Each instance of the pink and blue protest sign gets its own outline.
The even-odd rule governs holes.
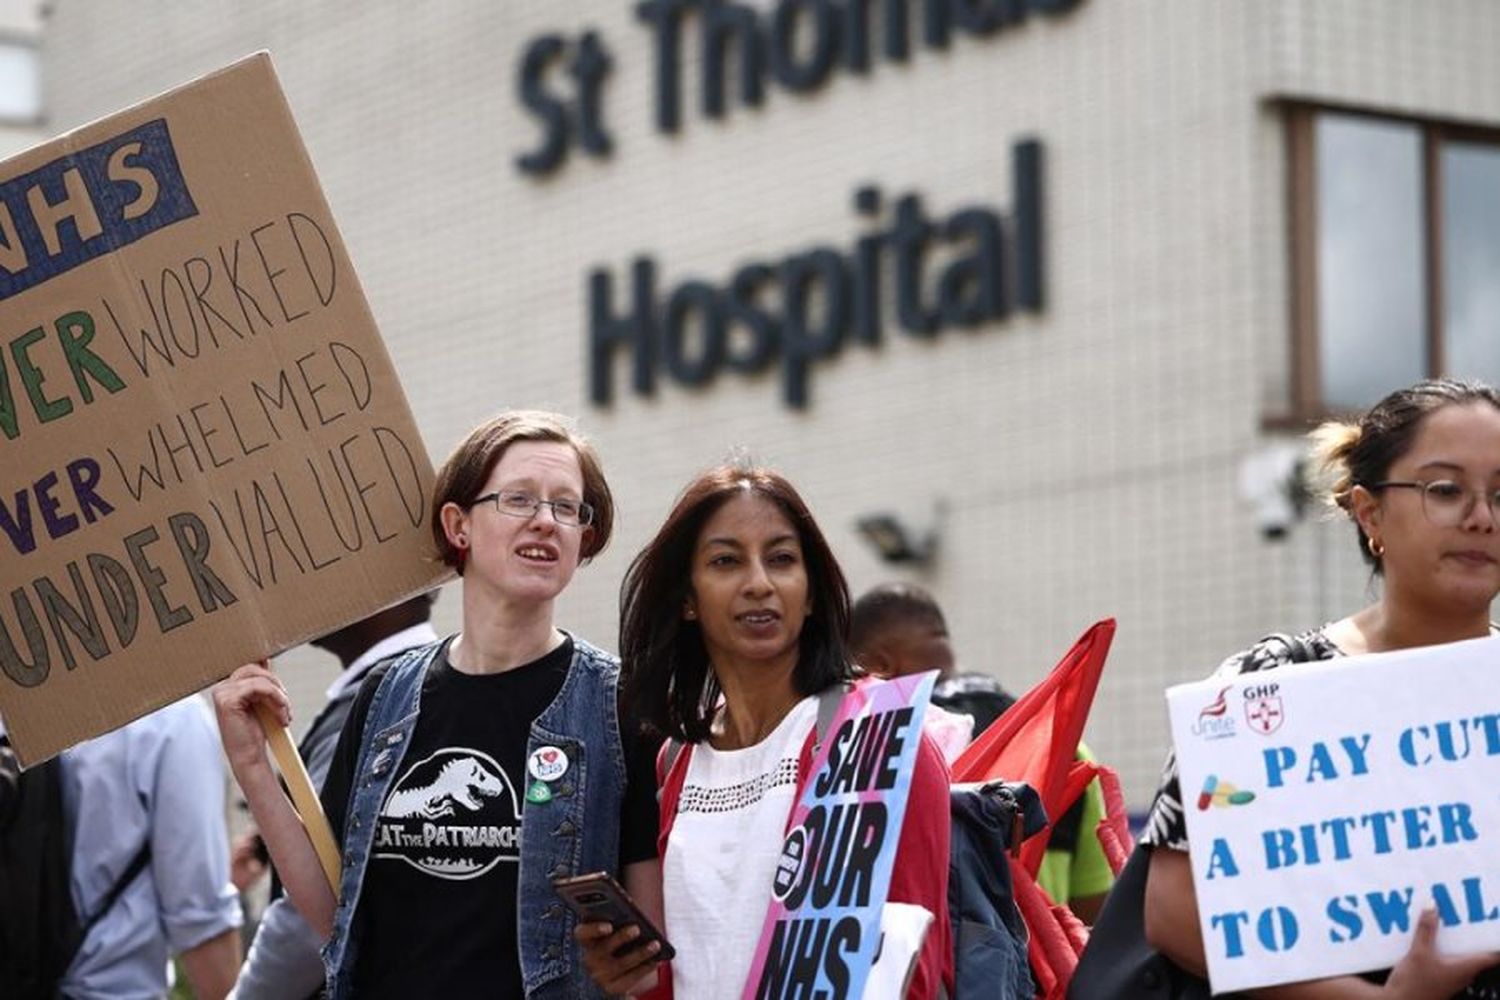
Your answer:
[[[772,899],[742,997],[746,1000],[777,1000],[792,996],[823,996],[835,1000],[861,997],[881,949],[880,930],[934,673],[859,685],[844,698],[814,758],[810,777],[792,814],[772,890]]]

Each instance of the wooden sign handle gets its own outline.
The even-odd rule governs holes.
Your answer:
[[[256,703],[256,713],[272,753],[335,897],[339,894],[341,865],[339,851],[320,801],[289,732],[267,706]]]

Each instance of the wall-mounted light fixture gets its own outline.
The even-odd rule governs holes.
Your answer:
[[[924,567],[932,562],[937,553],[946,503],[938,501],[932,527],[921,532],[908,526],[898,515],[888,512],[879,512],[860,517],[855,523],[861,536],[872,546],[883,561],[893,563],[903,563]]]

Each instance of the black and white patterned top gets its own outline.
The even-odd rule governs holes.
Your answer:
[[[1225,660],[1211,676],[1217,678],[1229,678],[1279,667],[1302,660],[1329,660],[1343,654],[1319,629],[1300,634],[1290,644],[1278,637],[1269,637]],[[1141,841],[1145,845],[1185,851],[1189,848],[1175,752],[1169,751]],[[1480,975],[1472,985],[1455,996],[1455,1000],[1500,1000],[1500,971],[1492,969]],[[1364,977],[1383,982],[1385,973]]]
[[[1284,666],[1297,660],[1328,660],[1343,654],[1319,629],[1298,635],[1291,645],[1279,637],[1269,637],[1227,658],[1213,673],[1213,678],[1229,678]],[[1141,841],[1153,847],[1166,847],[1186,852],[1189,846],[1175,755],[1175,751],[1169,751]],[[1300,643],[1301,651],[1293,651]]]

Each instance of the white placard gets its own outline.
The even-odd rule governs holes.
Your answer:
[[[1215,993],[1391,967],[1405,953],[1421,909],[1435,904],[1440,916],[1439,948],[1456,953],[1500,947],[1500,637],[1314,663],[1173,687],[1168,696],[1205,951]]]

